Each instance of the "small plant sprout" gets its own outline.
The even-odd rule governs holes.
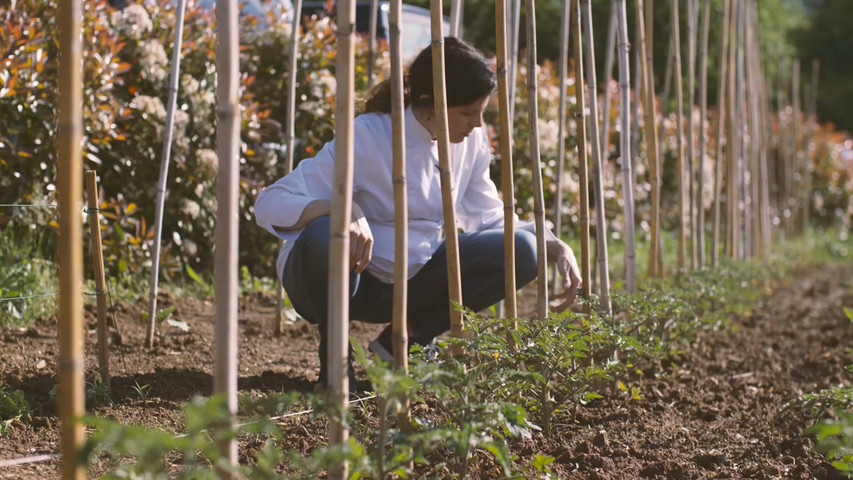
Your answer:
[[[134,385],[131,387],[136,394],[140,401],[147,403],[150,392],[150,384],[141,385],[134,379]]]

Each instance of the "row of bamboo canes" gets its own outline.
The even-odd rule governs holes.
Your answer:
[[[762,254],[771,243],[771,192],[788,236],[801,231],[808,225],[810,166],[801,141],[799,63],[795,59],[789,84],[794,114],[775,116],[764,87],[767,81],[761,56],[756,2],[749,0],[724,0],[715,138],[716,164],[711,266],[719,264],[721,232],[725,232],[725,255],[735,259]],[[83,413],[81,294],[82,263],[77,202],[79,195],[82,75],[80,63],[81,0],[63,1],[60,46],[64,61],[60,85],[60,333],[60,405],[63,422],[63,479],[84,478],[85,471],[77,455],[83,440],[82,425],[71,420]],[[216,276],[215,392],[225,394],[232,417],[236,415],[237,189],[239,156],[237,1],[217,0],[218,45],[217,50],[218,99],[217,112],[218,194]],[[591,172],[596,207],[596,266],[601,306],[606,315],[611,313],[609,271],[603,203],[602,154],[609,141],[609,120],[600,128],[590,0],[565,1],[561,27],[560,75],[561,79],[559,169],[563,171],[568,38],[572,31],[579,157],[582,297],[589,299],[592,283],[590,244],[589,177]],[[677,110],[678,167],[678,272],[688,269],[687,246],[690,242],[690,268],[704,268],[705,234],[702,174],[710,137],[706,127],[708,27],[711,17],[710,0],[703,0],[701,22],[697,22],[700,0],[688,0],[688,120],[684,122],[679,1],[672,0],[671,48]],[[351,209],[354,97],[355,1],[339,0],[337,7],[338,38],[336,120],[336,164],[334,177],[329,297],[329,380],[342,411],[346,409],[347,376],[349,219]],[[662,170],[658,107],[654,91],[652,3],[635,0],[635,104],[644,104],[647,155],[651,188],[651,242],[648,275],[664,276],[660,205]],[[402,68],[400,37],[401,0],[390,1],[390,36],[396,220],[396,277],[393,327],[396,367],[406,370],[406,211]],[[509,59],[507,0],[496,0],[498,98],[501,126],[502,191],[506,216],[506,317],[517,317],[514,263],[514,207],[511,129],[515,65]],[[627,26],[627,0],[613,0],[612,41],[618,48],[622,174],[626,229],[626,291],[636,291],[632,163],[637,152],[628,134],[636,124],[630,117],[630,45]],[[548,315],[544,238],[544,210],[537,122],[535,0],[526,0],[529,75],[527,80],[536,231],[539,256],[538,316]],[[445,225],[455,225],[451,193],[441,0],[431,0],[434,92]],[[460,336],[464,326],[461,314],[452,304],[462,304],[456,229],[447,229],[448,275],[452,336]],[[329,446],[342,449],[349,434],[341,416],[329,420]],[[693,119],[697,24],[701,23],[698,126]],[[299,15],[293,17],[289,96],[293,94]],[[817,77],[814,66],[806,138],[811,138]],[[293,110],[287,126],[287,169],[292,168]],[[330,468],[329,478],[347,478],[347,465],[342,461]],[[236,444],[223,440],[220,450],[236,463]],[[451,2],[457,32],[461,21],[461,1]],[[791,135],[774,136],[777,119]],[[770,177],[780,179],[780,188],[770,192]],[[408,424],[408,411],[400,415],[400,425]],[[725,224],[723,226],[722,193],[725,188]],[[771,163],[771,147],[780,152]],[[558,202],[562,202],[562,185],[558,187]]]

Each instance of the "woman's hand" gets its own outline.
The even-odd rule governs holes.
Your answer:
[[[352,220],[350,224],[350,269],[354,269],[356,273],[362,273],[372,259],[373,235],[367,220],[359,206],[353,202],[352,207]]]
[[[577,261],[571,248],[561,240],[552,240],[547,243],[548,259],[553,259],[559,274],[562,280],[562,292],[558,293],[556,291],[552,296],[553,299],[561,299],[564,301],[551,309],[558,313],[563,311],[575,302],[578,290],[581,285],[582,281]]]

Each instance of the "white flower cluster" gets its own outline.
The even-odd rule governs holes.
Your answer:
[[[153,23],[147,11],[142,5],[136,4],[131,4],[123,9],[114,11],[111,16],[111,23],[116,30],[131,39],[136,40],[140,40],[145,33],[150,32],[153,28]]]
[[[160,42],[156,40],[147,40],[139,43],[139,62],[142,78],[149,81],[156,82],[164,81],[168,75],[169,60],[164,48]]]
[[[149,119],[150,118],[158,123],[162,123],[165,121],[166,113],[165,107],[159,98],[146,95],[138,95],[131,100],[129,107],[142,113],[144,119]]]
[[[212,171],[216,171],[218,164],[218,157],[215,151],[211,149],[199,149],[196,153],[199,163],[204,167]]]

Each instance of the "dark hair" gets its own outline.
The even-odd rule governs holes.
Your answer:
[[[448,107],[466,105],[494,92],[497,82],[495,73],[491,70],[482,54],[469,44],[454,37],[444,37],[446,97]],[[405,105],[426,106],[433,104],[433,91],[432,46],[427,46],[417,56],[409,67],[405,91]],[[373,88],[368,94],[363,109],[364,113],[391,113],[390,80],[385,80]]]

